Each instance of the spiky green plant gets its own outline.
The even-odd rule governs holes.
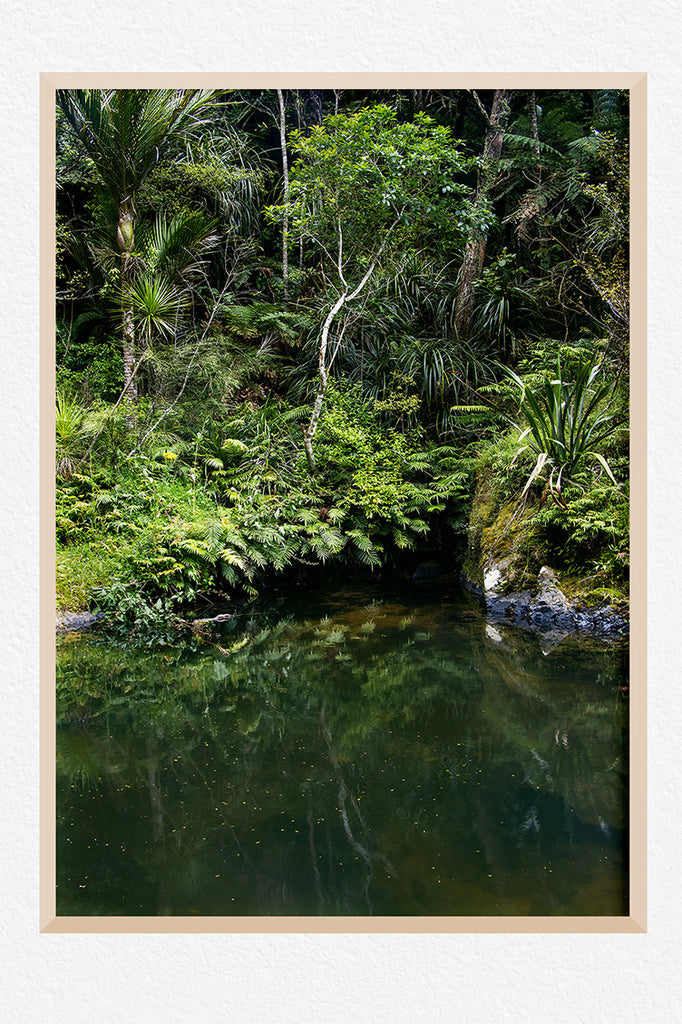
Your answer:
[[[128,291],[128,300],[132,308],[135,319],[145,340],[149,343],[153,335],[170,336],[176,330],[188,305],[187,296],[182,294],[167,278],[154,275],[148,275],[133,282]]]
[[[87,410],[76,402],[59,393],[56,395],[55,412],[56,464],[56,476],[67,480],[73,473],[86,448],[87,442],[92,435],[91,425],[88,421]]]
[[[526,450],[532,451],[538,459],[525,485],[522,496],[526,495],[531,485],[545,467],[550,470],[549,489],[559,504],[564,501],[561,497],[562,483],[572,480],[577,471],[590,459],[595,460],[605,471],[615,486],[616,480],[605,458],[597,449],[623,419],[613,411],[613,386],[610,381],[596,382],[602,370],[602,363],[592,358],[578,367],[573,379],[564,379],[560,356],[557,360],[557,378],[546,380],[536,389],[531,388],[510,368],[502,367],[503,372],[516,384],[520,393],[520,409],[529,425],[520,432],[517,456]]]

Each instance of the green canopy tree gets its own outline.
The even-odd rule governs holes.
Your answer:
[[[202,90],[155,90],[120,89],[116,90],[58,90],[58,102],[80,148],[92,164],[105,199],[114,203],[117,211],[116,237],[120,253],[120,286],[124,391],[129,404],[137,398],[137,390],[134,378],[135,354],[135,298],[139,262],[135,257],[136,200],[141,188],[156,165],[169,155],[175,144],[202,124],[209,107],[215,100],[215,92]]]
[[[315,472],[315,458],[312,444],[321,412],[328,381],[328,373],[343,333],[343,326],[330,343],[330,335],[344,313],[369,285],[380,266],[388,266],[396,257],[436,230],[440,236],[465,238],[476,213],[467,188],[459,179],[469,163],[454,143],[449,130],[423,114],[417,114],[412,122],[400,124],[394,111],[381,105],[351,113],[339,113],[326,118],[322,125],[312,127],[307,135],[293,131],[291,141],[299,156],[289,174],[289,202],[269,209],[271,219],[287,225],[292,236],[308,240],[317,256],[324,286],[327,311],[321,326],[318,351],[318,385],[310,422],[304,430],[304,444],[310,472]]]

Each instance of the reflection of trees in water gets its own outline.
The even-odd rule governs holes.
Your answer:
[[[435,896],[417,880],[427,843],[445,852],[451,899],[460,899],[454,879],[470,882],[467,846],[478,844],[494,886],[502,887],[523,856],[557,827],[570,838],[576,812],[586,823],[621,828],[625,798],[622,791],[624,706],[617,702],[617,671],[605,653],[596,660],[605,685],[571,679],[570,657],[557,650],[537,668],[529,637],[505,650],[486,642],[481,620],[428,622],[422,612],[395,605],[386,617],[378,605],[302,625],[286,619],[241,633],[232,626],[217,641],[223,649],[245,638],[248,642],[225,657],[213,646],[197,653],[121,651],[85,641],[61,657],[58,699],[60,729],[58,766],[64,807],[68,808],[75,779],[99,789],[100,797],[123,809],[125,792],[145,793],[146,838],[137,845],[135,871],[145,880],[153,913],[201,912],[276,913],[367,913],[402,894],[425,912],[442,913]]]
[[[371,915],[373,911],[369,889],[374,876],[374,863],[380,861],[391,874],[395,871],[387,857],[376,851],[370,850],[360,843],[353,831],[349,818],[349,808],[354,813],[366,844],[371,845],[371,834],[360,811],[357,799],[347,787],[345,778],[326,718],[326,699],[322,698],[319,715],[320,728],[325,740],[330,760],[338,785],[338,801],[345,834],[352,849],[364,862],[366,866],[364,885],[364,896],[367,906],[367,911]]]
[[[527,786],[559,794],[586,824],[600,824],[604,822],[616,829],[624,828],[626,808],[622,780],[627,774],[625,731],[627,727],[627,707],[619,686],[619,652],[602,652],[598,683],[584,672],[572,668],[571,659],[556,652],[555,664],[563,665],[563,672],[540,674],[529,659],[520,659],[518,649],[503,651],[488,647],[481,673],[484,684],[484,706],[492,735],[519,757]]]

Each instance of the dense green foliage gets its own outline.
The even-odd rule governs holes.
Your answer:
[[[305,572],[318,565],[363,571],[413,571],[418,562],[437,555],[454,568],[501,516],[521,518],[533,559],[557,565],[575,579],[590,575],[592,590],[625,592],[627,579],[628,211],[627,94],[611,91],[509,92],[500,157],[482,164],[492,92],[284,92],[282,127],[277,92],[62,91],[57,112],[57,380],[56,431],[58,602],[60,609],[99,605],[127,636],[144,635],[154,623],[171,639],[201,597],[253,596],[274,574]],[[465,256],[470,238],[483,239],[466,332],[455,326]],[[287,175],[280,146],[281,126],[287,139]]]

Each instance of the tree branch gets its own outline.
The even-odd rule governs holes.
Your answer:
[[[490,125],[490,117],[488,113],[482,103],[476,91],[472,89],[470,92],[474,99],[488,126]]]

